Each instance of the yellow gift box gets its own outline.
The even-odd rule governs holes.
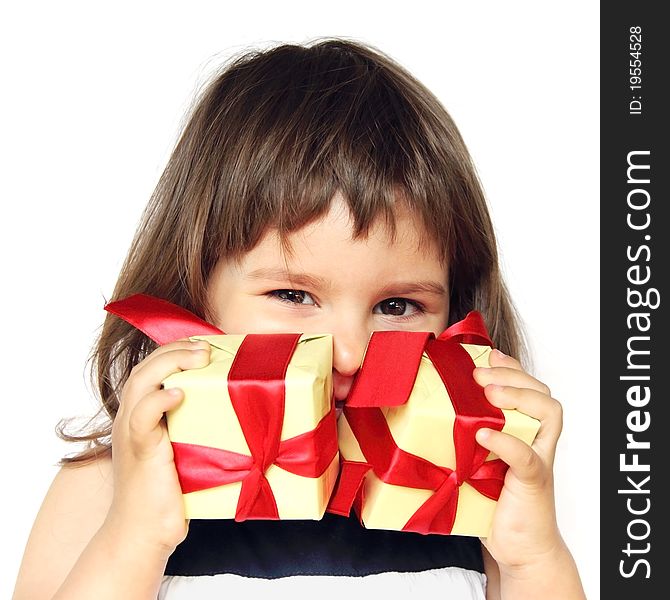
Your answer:
[[[453,432],[457,415],[444,382],[425,352],[421,357],[415,381],[407,402],[398,406],[380,408],[395,443],[401,450],[441,467],[456,470],[457,464]],[[358,506],[359,516],[367,529],[413,530],[408,524],[415,514],[434,494],[434,490],[396,485],[384,482],[371,468],[364,477]],[[496,501],[483,495],[466,480],[461,483],[457,492],[457,504],[455,518],[450,532],[437,532],[461,535],[487,537],[491,527]],[[338,439],[341,458],[344,462],[366,463],[366,458],[347,418],[347,409],[338,419]],[[511,434],[530,445],[534,439],[540,426],[539,421],[517,411],[503,409],[504,421],[503,432]],[[492,347],[462,343],[461,347],[469,354],[475,366],[489,366],[489,357]],[[498,458],[490,452],[485,464]]]
[[[318,519],[322,518],[338,474],[339,463],[337,453],[335,416],[332,395],[332,337],[328,335],[301,335],[287,365],[284,382],[283,421],[281,425],[280,448],[286,443],[300,441],[300,449],[316,454],[327,449],[315,446],[309,432],[320,431],[328,438],[332,459],[323,454],[319,459],[324,468],[320,475],[302,476],[279,466],[280,461],[270,464],[262,474],[255,473],[257,481],[268,484],[276,504],[277,516],[270,518],[291,519]],[[222,449],[234,461],[251,463],[255,461],[229,392],[229,375],[246,335],[202,335],[189,338],[208,341],[211,347],[211,360],[207,367],[174,373],[163,381],[164,388],[178,387],[184,391],[184,399],[180,406],[167,414],[168,433],[175,450],[175,460],[184,491],[184,469],[189,466],[197,478],[198,471],[217,470],[220,466],[211,464],[212,460],[197,458],[194,465],[179,457],[178,450],[195,448],[198,452],[212,453]],[[245,477],[239,476],[240,480],[184,492],[186,518],[203,519],[240,519],[238,507]],[[268,355],[256,357],[261,370]],[[248,477],[254,474],[254,468],[247,465]],[[251,514],[248,518],[268,518]],[[263,400],[249,396],[254,402]],[[251,413],[258,410],[250,405]]]

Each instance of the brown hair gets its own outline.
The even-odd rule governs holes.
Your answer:
[[[336,191],[341,191],[353,215],[355,237],[365,236],[371,225],[381,217],[393,230],[394,202],[403,201],[421,219],[429,236],[436,241],[450,274],[450,324],[475,309],[482,313],[496,346],[508,354],[525,357],[523,339],[517,317],[499,270],[495,236],[480,183],[464,143],[451,118],[435,96],[393,60],[372,47],[341,39],[326,39],[306,45],[289,44],[236,56],[211,82],[198,98],[143,216],[119,276],[112,300],[141,292],[169,300],[209,319],[206,291],[209,276],[220,257],[238,258],[255,246],[267,228],[277,228],[281,238],[325,214]],[[92,442],[90,449],[64,461],[85,461],[109,449],[109,436],[123,386],[133,366],[156,347],[146,336],[118,318],[108,315],[92,357],[107,423],[86,435],[69,435],[59,428],[64,439]]]

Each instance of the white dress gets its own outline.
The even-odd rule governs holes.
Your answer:
[[[413,598],[447,598],[461,600],[485,600],[486,576],[476,571],[457,567],[445,567],[413,573],[402,573],[392,572],[356,577],[334,576],[294,576],[275,579],[252,578],[229,574],[222,574],[210,576],[165,576],[161,586],[158,600],[219,600],[225,598],[235,598],[253,600],[257,598],[300,600],[307,597],[316,600],[354,600],[361,598],[372,600],[389,600]]]

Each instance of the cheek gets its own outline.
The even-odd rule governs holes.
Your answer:
[[[231,334],[256,333],[268,333],[273,332],[269,327],[267,311],[263,310],[263,298],[243,298],[238,296],[231,295],[225,300],[220,300],[214,303],[216,319],[216,325],[226,333]]]
[[[428,329],[438,336],[448,327],[448,315],[440,315],[432,319],[429,325]]]
[[[262,333],[305,333],[305,322],[285,307],[280,306],[263,295],[230,295],[225,301],[216,304],[216,325],[226,333],[231,334]]]
[[[434,312],[428,315],[427,330],[432,331],[436,336],[442,333],[449,325],[449,303],[447,302],[442,306],[437,307]]]

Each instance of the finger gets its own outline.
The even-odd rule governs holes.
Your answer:
[[[148,394],[161,388],[161,382],[171,374],[185,370],[206,367],[209,363],[211,350],[192,345],[191,349],[181,349],[169,350],[155,357],[145,365],[144,369],[132,372],[124,387],[119,410],[129,414],[140,399]]]
[[[532,389],[548,396],[551,396],[551,390],[542,382],[533,377],[525,371],[510,367],[476,367],[473,372],[473,376],[476,382],[483,387],[492,384],[515,387]]]
[[[489,355],[489,362],[490,366],[495,367],[501,366],[515,369],[520,370],[524,370],[520,362],[516,359],[510,356],[505,354],[497,349],[493,349]]]
[[[483,428],[477,431],[476,438],[478,443],[501,458],[508,465],[515,476],[523,483],[529,485],[542,485],[547,471],[539,455],[529,446],[522,441],[510,435],[487,428]]]
[[[557,438],[562,428],[562,406],[558,401],[547,395],[528,388],[520,388],[490,384],[484,388],[485,397],[495,406],[502,409],[513,409],[532,417],[542,422],[547,429],[546,434],[554,434]]]
[[[132,446],[140,458],[151,451],[161,440],[164,433],[162,419],[164,413],[175,408],[182,402],[184,395],[181,389],[177,388],[157,390],[145,396],[137,404],[130,415],[128,422],[128,432]]]
[[[157,358],[169,352],[176,350],[210,349],[209,343],[204,340],[192,340],[185,338],[180,340],[163,345],[157,348],[143,360],[134,367],[133,372],[139,373],[149,365]]]
[[[498,349],[493,349],[489,355],[489,367],[503,367],[515,371],[519,371],[525,374],[535,383],[532,387],[550,395],[552,395],[548,387],[543,383],[529,375],[518,360],[505,354]],[[517,386],[521,388],[525,386]]]
[[[503,409],[513,409],[539,420],[541,425],[533,444],[538,450],[552,461],[556,445],[562,429],[563,417],[563,411],[560,402],[546,395],[530,389],[491,385],[487,385],[484,389],[485,396],[493,406]]]

